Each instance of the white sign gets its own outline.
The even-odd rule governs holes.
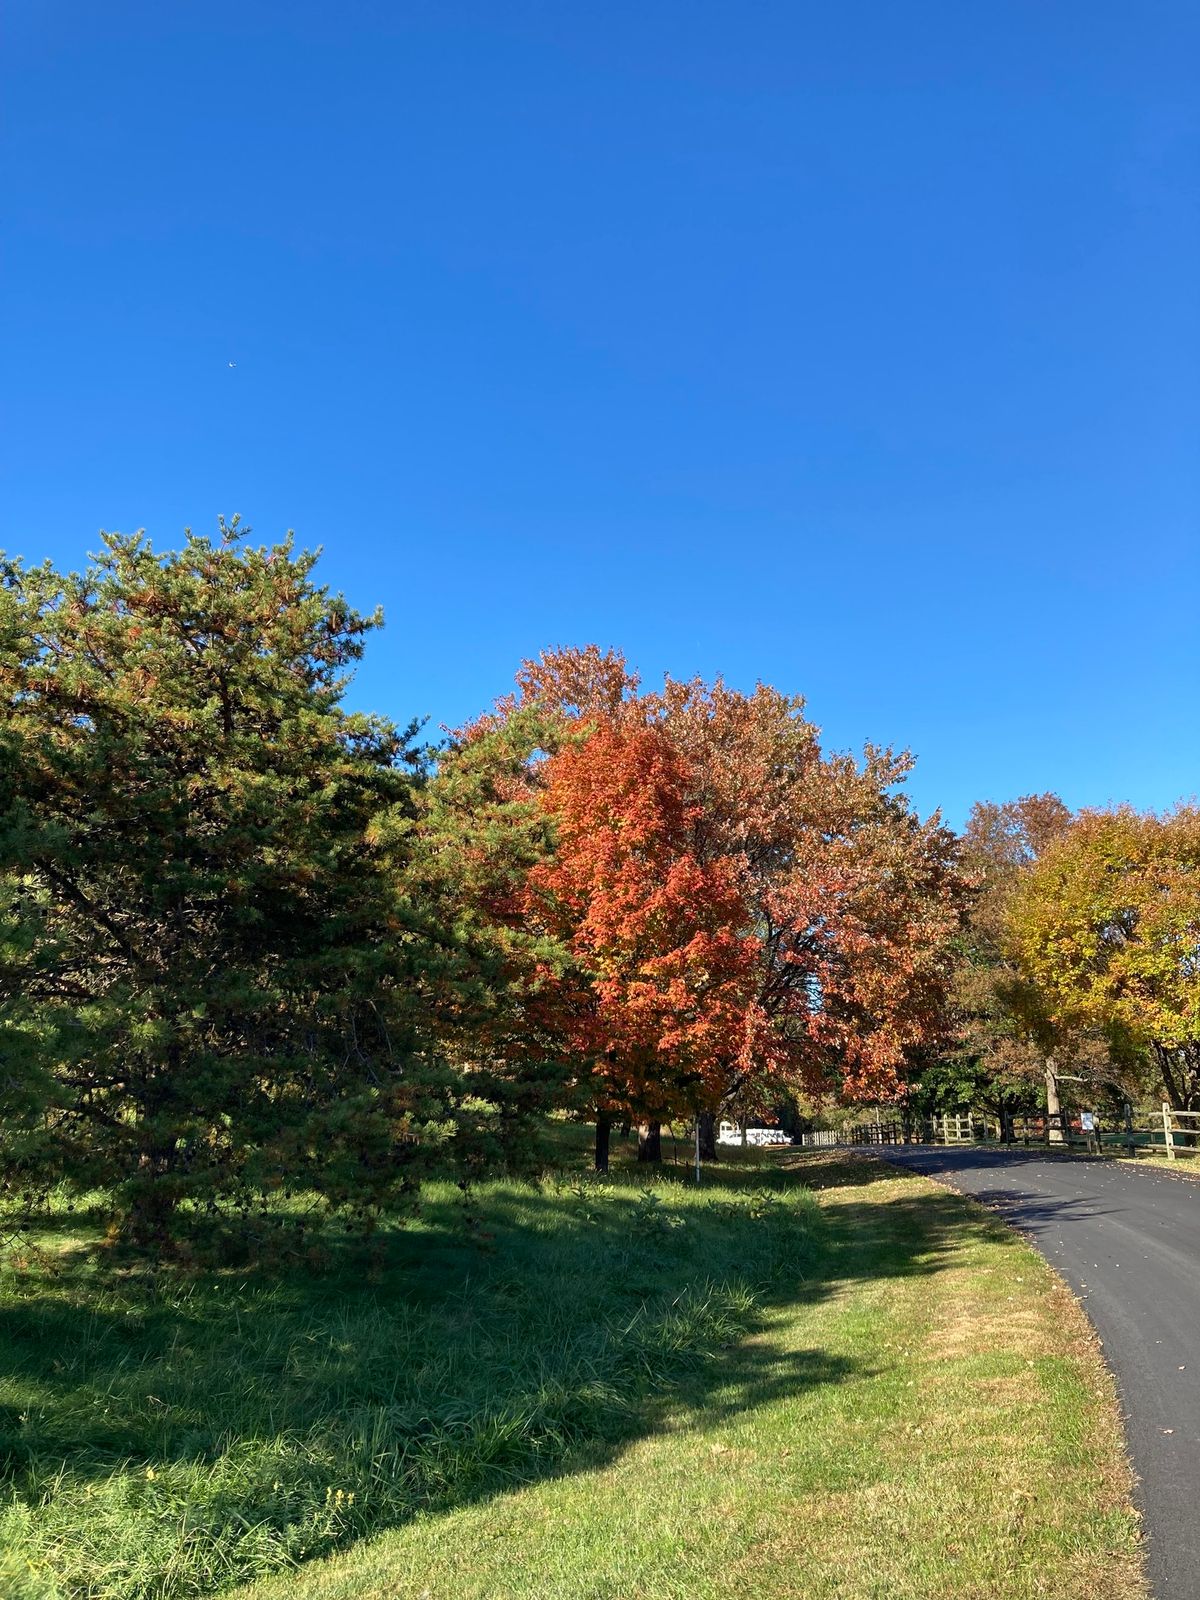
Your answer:
[[[1087,1111],[1082,1111],[1080,1119],[1082,1132],[1091,1132],[1095,1131],[1095,1118],[1094,1113]]]

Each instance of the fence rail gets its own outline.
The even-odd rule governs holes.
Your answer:
[[[941,1113],[935,1116],[923,1118],[889,1118],[857,1124],[844,1129],[843,1141],[855,1145],[889,1145],[915,1143],[927,1143],[951,1145],[983,1142],[1000,1137],[999,1124],[977,1113]]]
[[[999,1142],[1085,1150],[1099,1155],[1106,1149],[1124,1148],[1129,1153],[1165,1153],[1170,1160],[1200,1156],[1200,1111],[1180,1111],[1163,1101],[1160,1112],[1136,1119],[1130,1110],[1122,1122],[1105,1122],[1097,1112],[1083,1112],[1009,1116],[1005,1122],[975,1113],[942,1113],[929,1118],[879,1118],[847,1127],[842,1134],[843,1142],[858,1146],[928,1143],[948,1145]]]

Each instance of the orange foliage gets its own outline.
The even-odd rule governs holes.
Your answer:
[[[900,1092],[908,1052],[929,1040],[941,1023],[950,938],[959,927],[966,886],[957,868],[954,840],[936,817],[923,823],[895,791],[911,766],[911,757],[868,746],[861,760],[822,752],[818,730],[804,715],[804,701],[761,684],[749,695],[715,684],[668,682],[649,703],[652,715],[690,755],[703,779],[704,837],[709,851],[741,853],[745,896],[760,934],[758,1005],[766,1020],[757,1068],[765,1092],[779,1076],[853,1099],[891,1098]]]
[[[750,696],[717,684],[666,682],[661,692],[643,695],[621,656],[592,648],[546,653],[518,675],[518,693],[500,705],[501,716],[532,705],[559,724],[562,739],[541,773],[545,805],[559,821],[554,861],[533,874],[534,897],[554,936],[568,940],[580,967],[571,1007],[574,1048],[594,1051],[619,1100],[621,1082],[642,1109],[714,1107],[731,1096],[762,1103],[786,1083],[863,1099],[898,1095],[909,1052],[930,1040],[943,1019],[949,941],[960,925],[966,890],[952,836],[936,817],[924,823],[894,791],[912,764],[909,756],[868,747],[861,760],[825,753],[800,701],[760,684]]]
[[[545,764],[543,800],[557,830],[554,857],[529,874],[529,912],[570,949],[586,987],[547,974],[548,991],[570,1017],[574,1049],[595,1059],[598,1097],[651,1115],[716,1102],[731,1063],[745,1060],[754,1045],[757,946],[735,860],[700,860],[693,847],[697,816],[692,773],[660,729],[622,729],[602,720],[582,742],[569,743]]]

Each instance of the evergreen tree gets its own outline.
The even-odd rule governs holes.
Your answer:
[[[544,1156],[539,1137],[547,1113],[584,1104],[579,1068],[558,995],[571,961],[570,951],[551,929],[528,917],[528,881],[554,857],[553,829],[542,801],[542,772],[536,754],[554,740],[554,732],[534,708],[522,708],[503,720],[482,721],[437,752],[436,769],[415,793],[415,806],[394,808],[380,828],[404,903],[421,907],[430,934],[419,982],[419,1004],[452,1071],[455,1175],[464,1182],[492,1168],[536,1170]]]
[[[344,710],[345,679],[377,617],[363,617],[313,581],[314,555],[245,544],[234,520],[212,540],[188,535],[183,550],[159,555],[141,535],[103,535],[103,548],[81,575],[4,560],[0,570],[0,1124],[8,1173],[112,1187],[134,1239],[164,1240],[177,1205],[301,1183],[337,1202],[376,1200],[409,1177],[451,1131],[452,1074],[439,1060],[414,1000],[430,949],[419,911],[399,896],[374,831],[377,816],[412,808],[417,764],[406,736],[384,721]]]

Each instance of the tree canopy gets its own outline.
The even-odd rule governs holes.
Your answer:
[[[1157,1067],[1166,1096],[1179,1110],[1200,1108],[1200,810],[1184,806],[1161,817],[1124,808],[1084,813],[1047,848],[1015,897],[1010,930],[1011,949],[1062,1025],[1103,1030],[1128,1050],[1148,1052]]]
[[[898,791],[912,758],[869,747],[860,760],[826,753],[800,699],[759,684],[749,695],[722,684],[666,679],[660,691],[646,692],[619,654],[591,648],[548,652],[521,667],[515,692],[465,734],[468,741],[534,707],[543,719],[543,752],[532,752],[527,777],[554,825],[554,859],[533,873],[534,907],[573,952],[575,1048],[592,1056],[597,1105],[636,1115],[711,1112],[731,1103],[768,1105],[789,1087],[892,1099],[900,1092],[907,1054],[941,1027],[950,937],[959,924],[967,891],[953,835],[935,818],[922,823]]]
[[[224,524],[215,540],[190,535],[181,551],[160,555],[140,536],[105,535],[100,555],[79,575],[7,561],[0,571],[0,700],[6,761],[0,781],[0,987],[6,1055],[21,1067],[4,1075],[3,1134],[11,1171],[66,1175],[79,1185],[112,1185],[141,1237],[159,1236],[176,1204],[299,1183],[338,1200],[372,1200],[395,1185],[408,1151],[433,1139],[446,1111],[430,1042],[410,1001],[428,942],[406,915],[370,835],[373,818],[411,805],[415,763],[405,735],[383,719],[348,712],[341,703],[346,676],[376,618],[362,617],[312,580],[314,559],[285,544],[255,548]]]
[[[111,535],[79,574],[0,559],[0,1151],[7,1183],[107,1187],[130,1238],[162,1242],[181,1213],[299,1190],[364,1216],[439,1171],[465,1184],[497,1165],[537,1164],[531,1130],[550,1113],[594,1116],[603,1139],[614,1115],[645,1123],[764,1111],[788,1095],[879,1102],[979,1096],[1003,1110],[1033,1093],[1048,1064],[1069,1059],[1103,1083],[1150,1060],[1177,1106],[1200,1104],[1200,812],[1071,814],[1052,793],[977,806],[961,839],[904,797],[911,755],[868,744],[858,756],[826,750],[802,698],[761,683],[749,691],[692,678],[647,688],[617,650],[555,648],[520,666],[512,692],[434,749],[415,744],[418,730],[346,708],[345,689],[379,616],[363,616],[315,580],[315,555],[250,543],[235,522],[162,553],[140,536]]]

